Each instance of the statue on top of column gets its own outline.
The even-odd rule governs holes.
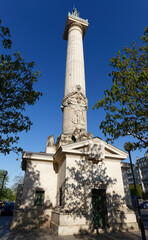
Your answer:
[[[74,8],[72,12],[72,15],[79,17],[80,13],[78,12],[76,8]]]

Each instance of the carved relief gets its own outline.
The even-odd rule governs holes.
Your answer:
[[[85,107],[85,110],[87,110],[87,98],[83,95],[84,94],[80,92],[81,88],[81,86],[79,85],[76,86],[77,91],[75,91],[71,93],[67,94],[67,96],[63,98],[62,104],[64,108],[65,107],[66,107],[70,104],[75,104],[79,103],[81,106]]]
[[[87,138],[87,134],[85,130],[83,129],[78,129],[76,128],[73,133],[72,138],[75,142],[79,140],[83,140]]]
[[[99,161],[104,159],[104,146],[101,144],[94,143],[90,143],[89,146],[89,158],[91,159],[95,159],[93,160]]]
[[[77,91],[73,92],[70,94],[69,94],[63,99],[62,104],[63,108],[67,107],[72,109],[73,111],[72,116],[72,122],[77,128],[81,128],[85,127],[86,123],[86,112],[88,107],[87,106],[87,98],[80,92],[81,88],[81,86],[79,85],[76,86]]]

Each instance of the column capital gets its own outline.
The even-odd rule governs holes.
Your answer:
[[[88,20],[83,20],[85,19],[80,18],[69,13],[68,14],[67,21],[65,27],[63,37],[64,40],[67,40],[68,38],[68,32],[70,27],[74,25],[75,25],[79,26],[82,30],[83,34],[83,39],[84,37],[84,36],[87,30],[88,24],[89,26]]]

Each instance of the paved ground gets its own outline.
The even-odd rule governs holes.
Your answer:
[[[3,236],[7,233],[9,232],[10,225],[12,220],[12,216],[0,216],[0,240],[2,237]]]
[[[125,233],[112,233],[108,234],[90,235],[82,235],[70,236],[66,236],[60,237],[55,235],[52,230],[46,229],[33,229],[35,230],[15,231],[9,232],[5,234],[2,238],[0,238],[2,240],[81,240],[79,239],[88,240],[130,240],[140,240],[142,239],[140,233],[141,232]],[[148,240],[148,231],[146,231],[147,239]]]
[[[49,229],[39,229],[25,230],[21,230],[13,231],[9,232],[9,228],[11,223],[12,217],[10,216],[2,216],[4,217],[0,217],[0,240],[81,240],[79,239],[86,240],[141,240],[141,234],[140,232],[120,233],[98,234],[100,235],[82,235],[70,236],[66,236],[60,237],[55,235],[53,231]],[[146,226],[145,225],[147,239],[148,240],[148,227]],[[145,215],[145,219],[143,220],[147,220]]]

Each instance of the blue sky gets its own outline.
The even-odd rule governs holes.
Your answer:
[[[54,134],[55,140],[62,133],[62,112],[60,108],[62,99],[64,94],[65,69],[67,42],[62,39],[63,34],[68,12],[72,12],[73,4],[80,13],[80,17],[88,20],[90,24],[84,39],[85,74],[86,80],[86,89],[89,109],[88,112],[88,132],[91,131],[94,136],[98,136],[105,140],[105,138],[99,128],[99,124],[104,116],[104,110],[92,110],[93,106],[98,99],[103,97],[105,89],[109,88],[112,84],[111,79],[108,75],[111,71],[109,64],[109,60],[116,55],[117,51],[122,49],[124,45],[128,45],[133,41],[140,43],[139,39],[148,23],[148,0],[126,0],[122,1],[116,0],[60,0],[35,0],[37,1],[29,0],[22,1],[18,0],[1,0],[0,6],[2,23],[10,29],[13,44],[11,52],[19,51],[26,62],[35,61],[35,70],[41,71],[41,76],[39,80],[35,85],[35,88],[43,93],[43,95],[35,106],[26,108],[26,112],[33,123],[31,130],[27,133],[21,133],[19,145],[25,150],[37,152],[44,151],[45,149],[48,136]],[[14,176],[22,174],[21,167],[21,155],[12,154],[5,156],[0,153],[0,169],[4,169],[8,171],[9,175],[9,186],[13,185],[13,180]],[[130,138],[120,138],[113,144],[117,147],[123,150],[123,145]],[[136,156],[143,157],[145,150],[140,151],[136,151],[132,153],[132,158],[134,163]]]

